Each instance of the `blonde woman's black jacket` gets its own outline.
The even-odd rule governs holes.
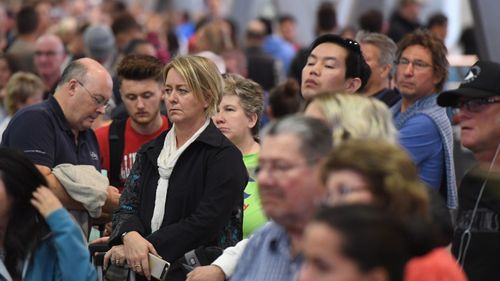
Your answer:
[[[218,246],[224,248],[231,245],[242,239],[242,223],[243,191],[247,183],[248,177],[240,151],[211,122],[201,134],[179,157],[170,177],[164,217],[160,229],[152,234],[150,224],[153,213],[157,186],[159,177],[157,159],[162,149],[167,132],[145,145],[138,151],[133,168],[126,182],[124,191],[120,200],[120,206],[113,216],[113,231],[109,241],[111,245],[121,244],[121,236],[123,232],[136,231],[152,243],[162,258],[172,263],[183,256],[187,252],[201,246]]]

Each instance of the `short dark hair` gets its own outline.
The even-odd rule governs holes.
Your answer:
[[[146,39],[131,39],[126,45],[123,51],[124,54],[127,55],[134,54],[134,53],[139,46],[144,45],[150,45],[154,47],[155,47],[153,43],[150,41]]]
[[[383,20],[383,14],[379,11],[381,10],[371,9],[360,16],[359,21],[359,23],[360,29],[369,32],[381,33],[382,32]]]
[[[18,34],[29,34],[33,32],[37,29],[39,21],[39,16],[34,7],[29,5],[27,5],[22,7],[19,11],[16,16],[16,26]]]
[[[354,262],[361,272],[368,272],[376,268],[383,268],[387,273],[390,281],[402,280],[406,263],[413,257],[413,246],[408,234],[409,232],[403,223],[396,219],[389,213],[370,205],[349,204],[335,207],[327,207],[320,209],[314,220],[316,222],[325,224],[336,232],[340,233],[342,242],[341,248],[342,254]]]
[[[359,43],[353,40],[349,39],[345,39],[337,35],[333,34],[325,34],[318,37],[314,40],[310,46],[309,50],[309,54],[319,45],[325,43],[332,43],[337,45],[343,48],[347,51],[347,55],[345,63],[346,65],[346,69],[345,78],[359,78],[361,81],[361,85],[358,91],[362,91],[366,85],[369,79],[371,74],[371,70],[369,66],[366,62],[361,52]]]
[[[111,27],[112,31],[115,36],[120,33],[128,32],[132,30],[141,30],[141,27],[134,17],[130,14],[126,12],[119,14],[113,21]]]
[[[259,17],[258,20],[262,22],[264,24],[265,28],[265,35],[267,36],[272,34],[273,32],[273,23],[271,19],[264,17]]]
[[[269,94],[269,107],[271,108],[272,114],[274,118],[280,118],[292,114],[299,112],[303,104],[303,99],[300,93],[300,86],[295,79],[289,79],[285,82],[280,84],[271,90]]]
[[[290,14],[283,14],[278,17],[278,23],[281,24],[288,21],[292,22],[296,22],[296,20],[294,16]]]
[[[318,8],[316,18],[317,18],[316,27],[316,31],[319,36],[319,32],[326,31],[330,31],[336,28],[337,26],[337,22],[336,11],[334,6],[333,3],[329,2],[322,2]]]
[[[398,49],[396,59],[398,62],[400,58],[405,49],[411,46],[417,45],[421,46],[426,49],[431,53],[432,61],[432,65],[434,74],[440,76],[440,81],[436,85],[436,91],[439,92],[443,89],[444,84],[447,80],[449,63],[447,59],[447,49],[442,40],[438,39],[434,34],[427,30],[416,29],[417,30],[404,36],[398,43]]]
[[[150,79],[157,81],[160,85],[164,82],[163,76],[163,69],[164,65],[160,60],[154,57],[147,55],[136,54],[132,54],[124,57],[118,66],[117,71],[118,78],[120,82],[124,79],[138,81]]]
[[[5,60],[6,63],[11,73],[12,74],[13,74],[18,71],[19,71],[19,63],[14,55],[10,54],[2,53],[0,53],[0,60]]]
[[[440,26],[444,25],[448,23],[448,19],[445,14],[440,13],[436,13],[430,17],[427,24],[427,28],[429,29],[433,27],[434,26]]]

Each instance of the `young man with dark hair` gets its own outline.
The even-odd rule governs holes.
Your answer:
[[[365,87],[371,74],[370,68],[363,57],[360,46],[356,41],[343,38],[337,35],[329,34],[325,34],[315,39],[311,45],[307,62],[302,71],[302,80],[301,89],[303,97],[307,99],[312,97],[323,91],[329,90],[353,93],[360,91]]]
[[[108,177],[113,185],[122,188],[135,159],[136,152],[143,144],[155,138],[169,127],[168,119],[160,114],[160,107],[164,96],[162,73],[163,64],[156,58],[145,55],[129,55],[122,60],[117,71],[120,84],[120,94],[129,117],[124,120],[115,120],[109,125],[97,129],[96,134],[101,154],[101,162],[102,168],[108,170]]]

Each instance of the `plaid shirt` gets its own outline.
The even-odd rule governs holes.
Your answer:
[[[303,261],[302,254],[292,258],[290,251],[291,244],[287,233],[282,227],[274,222],[269,222],[254,234],[250,239],[239,261],[234,274],[230,280],[237,281],[249,280],[247,281],[262,280],[277,281],[296,280],[299,271]]]

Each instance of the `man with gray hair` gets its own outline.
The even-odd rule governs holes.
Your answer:
[[[293,115],[272,123],[264,128],[257,172],[257,178],[262,206],[267,216],[273,220],[257,230],[249,239],[242,240],[234,247],[227,248],[221,256],[209,266],[198,267],[186,276],[188,281],[259,280],[294,280],[302,263],[301,252],[301,240],[303,230],[316,211],[316,203],[322,200],[324,194],[317,175],[323,159],[332,148],[332,141],[331,132],[324,123],[316,119],[299,115]]]
[[[316,175],[319,170],[321,161],[332,148],[331,132],[321,121],[307,117],[294,115],[270,124],[263,132],[257,177],[262,205],[266,214],[272,221],[267,224],[255,233],[249,240],[234,273],[231,280],[294,280],[302,262],[301,254],[302,234],[306,225],[312,218],[317,209],[317,204],[323,197],[323,190]]]
[[[359,43],[365,60],[370,67],[371,71],[371,74],[366,86],[361,92],[364,96],[372,96],[380,100],[390,107],[400,100],[401,96],[397,91],[392,89],[390,84],[391,80],[391,75],[397,47],[393,40],[385,35],[377,33],[358,32],[356,39]]]
[[[103,212],[110,213],[118,206],[119,194],[118,189],[105,183],[90,184],[88,178],[91,181],[100,175],[100,161],[98,144],[91,126],[98,116],[104,113],[105,109],[112,94],[112,79],[106,69],[96,61],[88,58],[84,58],[72,62],[64,71],[53,95],[49,96],[47,100],[41,103],[27,107],[14,115],[3,135],[1,145],[22,151],[35,165],[45,177],[49,187],[68,210],[84,211],[86,209],[83,201],[70,196],[67,187],[55,173],[60,164],[70,164],[76,166],[84,166],[90,175],[82,172],[76,177],[87,180],[85,185],[81,185],[82,189],[94,185],[99,185],[105,191],[98,194],[102,195],[93,202],[84,201],[92,205],[98,201]],[[91,195],[96,193],[90,190],[83,199],[88,199]],[[74,184],[83,182],[75,179]]]

